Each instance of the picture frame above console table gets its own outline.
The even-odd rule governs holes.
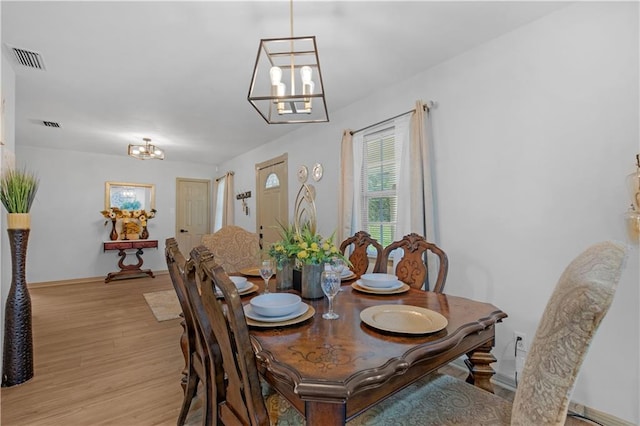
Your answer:
[[[105,182],[105,183],[105,210],[115,207],[122,210],[150,210],[155,209],[155,184],[130,183],[122,182]]]

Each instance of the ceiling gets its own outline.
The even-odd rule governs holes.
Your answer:
[[[147,137],[166,151],[167,159],[218,164],[303,126],[325,126],[329,124],[268,125],[246,99],[260,38],[289,37],[289,1],[103,2],[89,1],[39,2],[1,1],[3,61],[10,57],[16,76],[16,145],[126,155],[127,145]],[[387,87],[568,4],[551,2],[363,1],[300,1],[294,2],[294,36],[316,35],[330,120],[331,114],[382,87]],[[36,70],[19,65],[14,59],[11,46],[41,53],[46,70]],[[45,127],[43,121],[60,122],[60,128]]]

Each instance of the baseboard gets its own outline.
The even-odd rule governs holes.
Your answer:
[[[583,416],[603,425],[610,426],[634,426],[634,424],[616,417],[612,415],[578,403],[571,401],[569,405],[569,411]],[[515,379],[507,375],[497,373],[492,377],[492,382],[496,385],[513,392],[516,392],[516,386]],[[462,358],[458,358],[448,365],[457,368],[466,372],[468,370]]]
[[[28,288],[41,288],[63,286],[69,285],[86,284],[98,282],[104,283],[105,277],[101,276],[99,277],[95,277],[72,279],[63,280],[55,281],[51,281],[31,283],[27,284]],[[154,271],[154,275],[159,276],[168,274],[168,270],[163,270],[159,271]]]
[[[614,416],[604,412],[573,402],[571,402],[569,406],[569,411],[583,416],[594,421],[603,425],[610,426],[634,426],[634,424],[618,418]]]

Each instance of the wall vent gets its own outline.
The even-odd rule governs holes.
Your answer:
[[[57,128],[61,127],[59,123],[50,121],[43,121],[44,126],[48,127],[52,127]]]
[[[42,56],[38,53],[30,51],[23,49],[12,47],[12,50],[19,64],[28,67],[42,70],[46,69],[44,63]]]

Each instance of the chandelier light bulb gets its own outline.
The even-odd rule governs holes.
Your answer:
[[[314,83],[311,78],[312,78],[312,71],[311,67],[307,66],[303,66],[300,70],[301,77],[302,81],[302,95],[309,95],[313,94],[314,88]],[[299,112],[311,113],[312,101],[310,97],[306,97],[304,100],[304,109]]]
[[[303,66],[300,70],[301,77],[303,84],[307,84],[313,82],[311,81],[312,77],[312,71],[311,67],[307,66]]]
[[[270,68],[270,72],[269,72],[272,85],[277,85],[281,82],[282,74],[282,70],[280,67],[274,66]]]

